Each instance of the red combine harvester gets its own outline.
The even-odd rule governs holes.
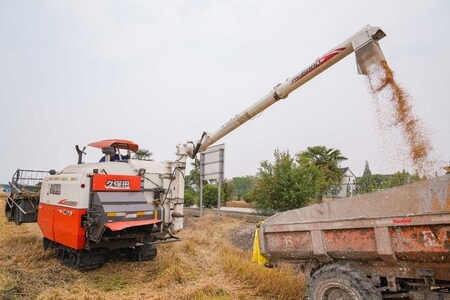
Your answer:
[[[170,193],[164,193],[164,185],[169,185],[173,178],[173,171],[166,163],[138,160],[130,160],[130,155],[138,150],[138,145],[128,140],[104,140],[89,145],[102,149],[105,156],[97,163],[71,165],[57,173],[53,171],[48,172],[24,170],[17,170],[11,182],[12,192],[7,200],[6,213],[8,219],[18,224],[37,221],[43,236],[44,249],[54,248],[57,257],[80,269],[92,269],[102,266],[106,252],[120,250],[132,260],[146,260],[154,258],[157,252],[155,244],[159,243],[178,240],[164,224],[164,216],[161,202],[171,202]],[[146,168],[159,170],[159,174],[146,174]]]

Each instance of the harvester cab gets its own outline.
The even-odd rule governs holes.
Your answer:
[[[139,149],[139,145],[131,141],[127,140],[109,139],[111,140],[104,140],[88,144],[88,146],[101,149],[104,156],[100,160],[100,162],[111,161],[126,161],[131,158],[131,152],[136,153]],[[126,154],[122,154],[121,150],[124,150]]]

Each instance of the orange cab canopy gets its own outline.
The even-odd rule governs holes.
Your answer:
[[[114,147],[119,149],[123,149],[130,150],[133,152],[137,152],[139,148],[138,144],[128,140],[116,139],[106,139],[108,140],[103,140],[91,143],[87,145],[89,146],[98,148],[109,147]]]

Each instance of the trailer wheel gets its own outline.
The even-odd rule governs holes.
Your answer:
[[[346,266],[335,264],[334,264],[323,267],[314,273],[310,280],[308,291],[308,299],[313,300],[348,300],[352,299],[361,300],[377,300],[382,299],[381,292],[377,290],[371,280],[359,272]]]

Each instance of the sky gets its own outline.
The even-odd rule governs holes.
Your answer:
[[[433,148],[430,156],[435,173],[450,162],[450,131],[448,89],[450,82],[450,2],[446,1],[341,1],[269,1],[265,0],[229,1],[204,0],[190,1],[48,1],[0,0],[0,120],[2,143],[0,150],[0,183],[8,182],[16,169],[59,170],[78,161],[74,145],[84,146],[91,142],[111,138],[129,139],[152,152],[155,160],[174,160],[177,144],[199,139],[203,131],[214,132],[230,119],[263,97],[276,85],[306,68],[316,59],[360,30],[366,25],[378,26],[388,35],[379,42],[383,52],[398,81],[409,95],[413,109]],[[368,160],[372,173],[385,174],[403,170],[414,172],[402,134],[388,121],[368,89],[367,78],[356,73],[355,56],[351,54],[218,142],[225,143],[225,178],[255,175],[263,160],[272,161],[276,148],[294,154],[316,144],[338,149],[349,159],[340,165],[350,168],[356,176],[361,176]],[[87,147],[84,162],[95,162],[102,156],[98,149]]]

